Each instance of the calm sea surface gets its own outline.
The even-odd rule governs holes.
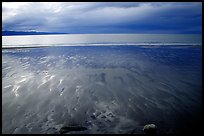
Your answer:
[[[32,36],[34,35],[28,36],[2,36],[2,43],[3,47],[12,46],[31,46],[46,45],[59,46],[64,45],[62,46],[79,45],[112,45],[110,44],[119,45],[147,45],[151,44],[158,45],[175,45],[198,44],[200,45],[202,42],[202,36],[200,35],[193,35],[187,34],[189,35],[175,34],[69,34],[67,35],[38,35]]]

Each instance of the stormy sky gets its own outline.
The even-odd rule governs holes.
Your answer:
[[[11,2],[2,2],[2,24],[3,30],[28,31],[58,32],[73,33],[145,33],[186,34],[202,34],[202,2],[151,2],[85,2],[17,2],[19,3]]]

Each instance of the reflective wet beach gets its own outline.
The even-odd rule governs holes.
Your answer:
[[[174,133],[186,131],[186,127],[190,127],[196,124],[201,116],[202,97],[201,58],[202,53],[200,47],[195,47],[158,46],[154,47],[144,46],[75,46],[71,47],[52,47],[29,49],[2,50],[2,133],[59,133],[59,129],[63,126],[73,123],[81,124],[89,129],[79,132],[70,132],[73,133],[144,133],[141,128],[148,123],[153,123],[157,125],[159,129],[159,133]]]

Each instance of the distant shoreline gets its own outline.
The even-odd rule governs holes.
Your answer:
[[[61,34],[65,35],[63,34],[79,35],[83,34],[84,35],[118,35],[131,34],[135,35],[133,34],[144,35],[148,35],[150,34],[155,35],[159,34],[166,35],[203,35],[198,33],[195,33],[197,34],[191,33],[186,33],[188,34],[182,33],[174,33],[176,34],[172,33],[173,34],[169,33],[170,34],[164,33],[73,33],[57,32],[43,32],[29,31],[25,32],[27,31],[2,31],[2,36],[22,36],[37,35],[63,35]]]
[[[2,36],[16,36],[31,35],[51,35],[56,34],[54,35],[59,34],[68,34],[70,33],[65,33],[51,32],[43,32],[29,31],[28,32],[24,31],[2,31]]]

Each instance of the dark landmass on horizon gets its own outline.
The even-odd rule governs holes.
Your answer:
[[[8,36],[23,35],[43,35],[58,34],[70,34],[68,33],[51,32],[43,32],[29,31],[2,31],[2,36]]]
[[[2,31],[2,36],[11,36],[26,35],[46,35],[61,34],[188,34],[186,35],[190,34],[197,35],[202,35],[199,33],[149,33],[145,32],[141,33],[128,33],[130,32],[123,33],[125,32],[119,33],[99,33],[101,32],[95,33],[74,33],[58,32],[45,32],[29,31]]]

